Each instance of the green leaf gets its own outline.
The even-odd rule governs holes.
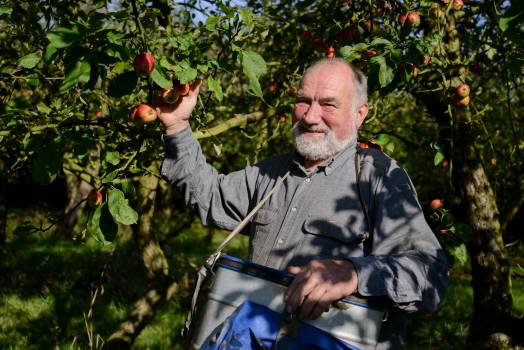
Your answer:
[[[122,191],[117,189],[113,189],[109,195],[108,203],[109,205],[109,210],[114,219],[118,222],[125,225],[130,225],[136,223],[138,219],[138,215],[136,211],[129,206],[128,201],[125,197]]]
[[[43,58],[44,62],[49,63],[57,53],[58,51],[58,49],[54,46],[52,44],[48,44],[44,52]]]
[[[102,183],[111,183],[116,178],[118,174],[118,170],[114,170],[114,171],[108,174],[102,179]]]
[[[167,74],[162,68],[157,65],[151,74],[151,77],[154,82],[159,86],[166,89],[173,88],[173,84],[172,82],[169,78]]]
[[[39,112],[43,114],[49,114],[52,110],[43,102],[39,102],[36,107]]]
[[[136,191],[134,186],[133,186],[132,182],[126,179],[124,180],[123,180],[121,184],[122,190],[126,196],[127,195],[129,197],[133,197],[136,195]]]
[[[507,31],[510,27],[516,25],[516,24],[522,22],[520,21],[516,21],[520,18],[518,17],[523,17],[524,13],[524,11],[520,11],[513,15],[512,13],[503,17],[500,18],[498,23],[499,27],[503,32]]]
[[[220,18],[216,16],[212,15],[207,18],[205,24],[205,28],[209,31],[214,31],[218,22]]]
[[[434,158],[434,165],[436,166],[440,164],[444,159],[445,157],[443,153],[439,150],[438,150],[435,155]]]
[[[102,205],[96,208],[91,219],[89,226],[89,230],[94,236],[97,240],[105,244],[114,240],[118,231],[118,225],[114,221],[109,211],[107,202],[102,204]]]
[[[252,12],[249,9],[245,8],[240,8],[239,11],[240,17],[243,23],[245,24],[249,31],[250,33],[254,28],[254,22],[253,20],[254,16]]]
[[[60,155],[56,146],[52,145],[43,149],[32,162],[32,176],[34,181],[42,185],[46,185],[54,181],[56,178],[61,165],[61,159]]]
[[[88,62],[84,61],[78,61],[72,69],[67,73],[62,85],[59,90],[60,92],[64,92],[70,89],[76,85],[81,82],[88,82],[90,78],[91,66]]]
[[[40,81],[37,73],[32,73],[28,75],[26,79],[27,84],[31,87],[34,88],[38,87],[40,85]]]
[[[242,64],[244,71],[244,73],[249,74],[254,74],[257,78],[262,75],[266,74],[267,70],[266,63],[262,56],[255,52],[251,51],[243,51],[241,59],[242,59]]]
[[[340,54],[346,61],[351,62],[361,57],[361,54],[355,50],[350,46],[343,46],[339,51]]]
[[[378,46],[383,45],[387,47],[393,47],[393,45],[389,40],[382,38],[375,38],[370,44],[370,46]]]
[[[216,97],[218,101],[222,101],[223,97],[223,92],[220,84],[211,76],[209,76],[207,80],[209,89],[214,92],[215,96]]]
[[[42,55],[40,51],[38,51],[33,53],[26,55],[22,57],[18,60],[18,66],[20,66],[24,68],[32,69],[33,68],[38,64],[42,57]]]
[[[195,68],[191,67],[191,66],[188,61],[183,61],[176,65],[174,70],[176,75],[176,77],[180,82],[181,83],[187,83],[196,79],[198,72]]]
[[[118,165],[120,162],[120,153],[117,151],[109,151],[107,152],[106,152],[104,160],[109,163],[113,165]]]
[[[75,29],[63,28],[58,28],[57,31],[48,33],[47,37],[51,44],[56,48],[64,48],[68,47],[74,43],[82,41],[84,38],[84,34],[79,32]]]
[[[122,97],[132,93],[136,86],[138,81],[136,73],[133,71],[128,71],[114,77],[109,83],[108,90],[108,94],[112,97]]]
[[[385,134],[379,134],[376,139],[376,143],[381,146],[382,146],[389,152],[393,152],[395,147],[394,141],[393,140],[389,135]]]
[[[459,263],[460,266],[464,266],[467,264],[468,260],[468,255],[467,250],[465,244],[461,244],[461,245],[455,247],[450,250],[450,252],[455,258]]]
[[[373,65],[374,64],[379,66],[379,74],[378,72],[379,83],[381,87],[385,87],[391,83],[394,78],[394,70],[387,64],[386,59],[385,57],[381,56],[376,56],[370,59]]]
[[[11,14],[13,10],[13,8],[3,5],[1,5],[0,8],[0,16],[4,15],[5,14],[11,15]]]
[[[263,93],[258,79],[259,77],[267,72],[266,64],[263,58],[258,53],[251,51],[243,51],[240,58],[242,63],[243,69],[244,74],[248,77],[249,83],[249,87],[254,94],[259,97],[262,97]]]

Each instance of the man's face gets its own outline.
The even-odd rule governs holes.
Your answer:
[[[326,64],[318,66],[306,73],[302,80],[301,86],[298,92],[293,117],[295,144],[298,152],[308,160],[321,160],[330,158],[341,150],[356,136],[355,113],[352,109],[351,103],[354,89],[352,85],[351,72],[349,68],[342,64]]]

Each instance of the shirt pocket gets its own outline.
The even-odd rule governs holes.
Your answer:
[[[367,236],[364,231],[359,231],[360,228],[350,228],[348,222],[344,223],[338,220],[334,220],[329,218],[317,217],[310,217],[305,220],[303,227],[304,235],[303,243],[301,246],[302,254],[309,255],[313,257],[332,258],[347,258],[350,256],[362,256],[363,252],[362,243]]]
[[[251,224],[250,230],[249,251],[249,259],[256,263],[264,263],[268,254],[265,252],[269,249],[268,245],[274,220],[276,215],[276,210],[273,209],[261,208],[253,218]]]

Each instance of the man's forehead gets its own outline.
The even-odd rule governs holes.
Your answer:
[[[326,63],[314,67],[307,70],[302,79],[300,87],[299,95],[309,89],[312,88],[324,90],[330,90],[351,89],[352,71],[348,66],[340,63]]]

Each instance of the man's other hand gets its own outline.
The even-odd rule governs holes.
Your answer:
[[[357,288],[358,284],[358,280],[357,273],[352,262],[348,260],[335,260],[328,259],[324,260],[314,260],[302,267],[290,266],[287,271],[296,275],[285,294],[285,300],[287,304],[287,312],[298,314],[299,318],[303,320],[311,320],[319,318],[323,312],[328,311],[332,302],[337,301],[352,294]]]
[[[190,85],[190,89],[188,94],[184,96],[180,96],[175,104],[161,103],[155,105],[159,118],[165,128],[165,134],[172,134],[183,130],[189,126],[189,119],[193,110],[196,105],[200,87],[201,85],[201,81],[197,80]]]

